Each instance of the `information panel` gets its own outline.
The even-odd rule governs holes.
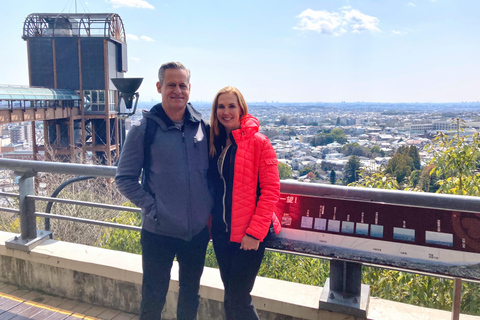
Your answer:
[[[420,271],[475,280],[480,280],[480,214],[476,213],[447,210],[429,209],[398,205],[349,200],[325,198],[282,193],[277,213],[282,225],[282,230],[273,243],[269,247],[310,254]]]

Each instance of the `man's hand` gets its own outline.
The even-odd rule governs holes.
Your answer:
[[[241,244],[240,249],[247,250],[257,250],[259,246],[259,243],[260,241],[253,238],[247,235],[245,235],[242,240]]]

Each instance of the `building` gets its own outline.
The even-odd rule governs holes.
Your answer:
[[[61,117],[44,117],[44,146],[36,146],[36,139],[32,137],[34,155],[47,150],[46,158],[57,157],[73,162],[85,159],[87,152],[93,152],[101,162],[111,164],[113,159],[118,156],[119,144],[119,129],[123,120],[116,118],[117,91],[111,79],[122,78],[127,70],[127,53],[126,36],[122,20],[119,15],[113,13],[97,14],[86,13],[78,14],[52,13],[48,14],[34,13],[25,18],[22,38],[27,42],[30,87],[47,88],[51,90],[68,90],[69,95],[78,94],[79,108]],[[24,97],[23,101],[29,101],[27,108],[63,109],[74,107],[75,99],[70,101],[61,98],[59,92],[55,91],[53,99],[30,99]]]

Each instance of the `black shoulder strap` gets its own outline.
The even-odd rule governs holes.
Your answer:
[[[206,123],[204,119],[201,119],[201,123],[202,123],[204,129],[205,129],[207,140],[208,145],[209,145],[210,139],[210,126],[207,122]]]
[[[152,163],[151,154],[151,146],[153,143],[154,139],[158,126],[153,119],[146,118],[146,126],[143,144],[144,153],[143,170],[142,181],[142,185],[147,189],[146,180],[146,176],[150,169]]]

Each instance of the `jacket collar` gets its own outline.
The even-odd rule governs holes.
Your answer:
[[[151,108],[148,112],[143,110],[143,116],[146,118],[150,118],[157,122],[160,127],[165,131],[171,127],[175,127],[174,123],[168,116],[165,112],[163,108],[161,102]],[[197,123],[201,121],[201,115],[198,111],[194,109],[191,103],[187,103],[184,118],[185,122]]]
[[[247,114],[242,120],[240,129],[239,129],[232,131],[232,134],[237,143],[240,140],[249,138],[259,131],[259,122],[256,118],[249,114]]]

